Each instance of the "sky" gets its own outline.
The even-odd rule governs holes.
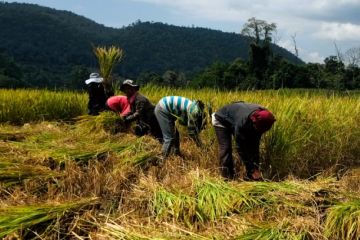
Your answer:
[[[323,62],[324,58],[337,53],[337,48],[342,54],[352,47],[360,48],[360,0],[237,0],[24,0],[12,1],[6,0],[6,2],[19,2],[32,3],[61,10],[67,10],[86,17],[106,26],[118,28],[129,25],[138,20],[160,22],[179,26],[196,27],[202,27],[229,32],[239,33],[249,18],[254,17],[277,25],[277,33],[272,37],[276,44],[285,48],[294,53],[295,49],[294,39],[300,58],[306,62]]]

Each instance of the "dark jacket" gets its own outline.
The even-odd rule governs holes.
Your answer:
[[[137,95],[134,101],[131,103],[130,108],[130,112],[125,118],[130,122],[135,120],[149,124],[151,124],[150,123],[154,117],[154,110],[155,106],[144,96],[139,93],[136,93]]]
[[[88,93],[89,97],[88,106],[88,114],[92,115],[96,115],[98,114],[105,109],[105,105],[107,98],[108,98],[106,94],[102,83],[95,83],[93,82],[88,85]]]
[[[225,106],[220,109],[215,113],[215,117],[222,125],[231,130],[235,138],[236,143],[239,154],[244,162],[253,162],[258,164],[259,160],[259,148],[261,136],[261,133],[256,131],[250,118],[251,114],[255,111],[259,109],[266,109],[258,105],[241,102],[236,102]]]
[[[155,106],[144,96],[139,93],[135,93],[137,94],[134,101],[130,104],[130,113],[125,116],[125,120],[128,122],[137,121],[137,125],[142,127],[141,133],[137,134],[138,135],[145,135],[149,130],[151,134],[157,139],[161,142],[162,142],[162,133],[158,122],[155,116],[154,112]],[[142,130],[145,129],[144,131]]]

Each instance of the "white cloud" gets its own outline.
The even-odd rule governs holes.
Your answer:
[[[300,55],[305,61],[316,62],[322,62],[323,58],[320,54],[329,56],[333,50],[333,40],[338,41],[338,44],[344,48],[350,48],[354,42],[360,39],[360,4],[360,0],[304,0],[296,2],[292,0],[133,0],[131,1],[144,2],[164,7],[170,12],[181,18],[186,18],[187,22],[195,24],[200,21],[218,25],[217,29],[222,29],[221,24],[225,25],[230,24],[238,28],[232,31],[239,32],[242,26],[249,18],[254,17],[276,23],[278,27],[278,31],[283,37],[282,41],[278,40],[277,44],[294,53],[294,47],[291,39],[291,35],[297,34],[296,40]]]
[[[286,49],[291,52],[295,51],[294,50],[294,45],[292,41],[288,40],[281,40],[276,44]]]
[[[301,56],[302,58],[305,62],[318,63],[323,63],[323,62],[325,58],[326,57],[320,56],[322,55],[318,52],[308,52],[310,53],[306,53]]]
[[[314,36],[320,39],[330,39],[342,41],[347,40],[356,40],[360,39],[360,25],[357,25],[349,23],[341,24],[343,23],[327,23],[325,22],[321,24],[319,32],[315,33],[314,32]]]

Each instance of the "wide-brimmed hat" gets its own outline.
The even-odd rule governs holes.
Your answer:
[[[97,83],[101,83],[103,80],[98,73],[91,73],[89,77],[89,79],[85,80],[85,83],[88,84],[93,83],[91,82]]]
[[[125,86],[129,86],[136,89],[137,90],[139,90],[140,86],[135,84],[133,80],[129,79],[127,79],[121,84],[120,89],[122,91],[123,91]]]

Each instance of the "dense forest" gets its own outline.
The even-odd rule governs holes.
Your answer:
[[[140,21],[119,29],[110,28],[68,11],[62,11],[31,4],[7,3],[1,2],[0,7],[0,87],[35,87],[80,89],[85,87],[83,82],[91,71],[97,70],[97,62],[92,50],[94,46],[114,45],[123,48],[125,56],[113,71],[117,78],[135,78],[141,83],[153,83],[178,87],[182,86],[251,89],[278,88],[284,87],[293,88],[299,87],[349,89],[360,88],[360,67],[355,64],[345,66],[339,57],[329,56],[323,64],[306,64],[289,51],[271,43],[271,31],[262,36],[253,36],[250,31],[237,34],[196,27],[181,27],[158,23]],[[271,30],[274,26],[269,24]]]

